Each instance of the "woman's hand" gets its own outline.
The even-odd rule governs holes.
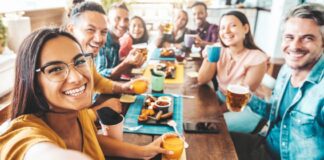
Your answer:
[[[144,56],[140,51],[139,53],[139,49],[132,49],[125,59],[123,60],[128,64],[133,65],[137,67],[140,67],[146,60],[146,56]]]
[[[142,158],[146,159],[150,159],[157,155],[158,154],[162,153],[163,154],[168,154],[172,155],[173,153],[173,151],[169,151],[163,148],[162,147],[162,136],[161,136],[155,140],[151,143],[145,146],[144,147],[144,157]],[[172,134],[167,134],[169,135],[165,135],[168,136],[176,136]]]
[[[142,81],[146,82],[146,85],[143,87],[147,87],[144,89],[147,90],[149,85],[149,83],[147,79],[143,77],[139,77],[141,78],[134,79],[126,83],[122,84],[122,92],[124,93],[128,93],[133,94],[135,93],[133,87],[134,89],[133,84],[138,81]]]

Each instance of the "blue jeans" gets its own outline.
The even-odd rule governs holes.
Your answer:
[[[262,118],[262,117],[255,113],[249,108],[251,107],[246,106],[244,110],[241,112],[227,112],[223,114],[226,123],[229,131],[232,132],[245,133],[249,133],[253,132],[258,124]],[[217,91],[217,94],[221,101],[225,102],[226,98],[220,91]]]

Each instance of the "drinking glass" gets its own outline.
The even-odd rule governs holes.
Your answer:
[[[239,112],[243,111],[247,104],[250,98],[250,92],[249,87],[244,85],[231,84],[227,86],[226,101],[227,108],[231,111],[235,112]]]
[[[207,58],[209,62],[217,62],[219,59],[221,51],[221,47],[220,46],[212,45],[207,45],[206,48],[207,54]]]
[[[190,50],[192,46],[195,42],[195,40],[196,34],[185,34],[184,39],[184,44],[186,48],[190,48]]]
[[[166,75],[163,71],[154,71],[154,74],[152,74],[151,79],[151,84],[152,92],[157,93],[163,93],[164,86],[164,82]]]
[[[173,26],[172,22],[168,21],[169,22],[165,22],[163,25],[163,33],[166,34],[172,34]]]
[[[169,133],[162,135],[162,147],[167,150],[173,151],[175,153],[171,155],[165,155],[163,156],[169,160],[179,160],[182,154],[184,148],[184,144],[183,139],[182,141],[178,135],[170,135],[170,133]]]
[[[133,89],[134,93],[139,94],[145,93],[147,88],[147,84],[148,85],[146,81],[142,80],[136,80],[132,83],[131,88]]]
[[[176,58],[177,62],[181,63],[181,61],[182,63],[185,58],[185,52],[183,52],[180,50],[176,50],[175,53]]]

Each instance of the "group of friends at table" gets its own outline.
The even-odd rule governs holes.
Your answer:
[[[120,113],[122,108],[119,99],[112,98],[94,107],[92,100],[94,93],[105,94],[134,94],[132,84],[137,81],[148,81],[140,77],[124,83],[115,81],[123,74],[130,73],[131,69],[142,66],[148,58],[131,45],[149,42],[149,36],[144,19],[136,15],[129,20],[129,11],[125,4],[119,3],[112,5],[107,14],[101,5],[94,2],[83,2],[71,8],[68,21],[60,28],[44,28],[33,32],[23,41],[17,54],[15,82],[12,99],[11,121],[8,129],[0,134],[0,159],[105,159],[105,155],[132,158],[149,159],[160,153],[167,154],[173,153],[161,147],[162,139],[158,138],[151,143],[143,146],[134,145],[109,137],[97,134],[97,130],[94,122],[97,118],[95,111],[107,106]],[[182,49],[185,34],[196,33],[195,46],[201,49],[204,60],[198,72],[198,84],[203,85],[213,80],[215,85],[215,91],[221,101],[225,101],[227,86],[231,84],[243,84],[248,86],[251,92],[248,106],[242,112],[231,112],[225,109],[223,114],[237,152],[239,159],[324,159],[324,135],[324,105],[323,94],[324,56],[324,6],[320,4],[302,4],[290,9],[284,21],[282,40],[282,51],[285,61],[278,76],[269,101],[260,98],[255,94],[259,88],[263,77],[267,70],[268,55],[255,44],[247,17],[240,11],[230,11],[222,15],[218,25],[207,22],[207,5],[201,2],[195,2],[191,8],[196,29],[192,31],[186,27],[188,20],[188,14],[183,9],[175,14],[172,34],[163,34],[163,27],[159,26],[159,34],[153,42],[159,48],[172,47]],[[205,48],[218,42],[221,46],[220,56],[217,62],[208,61]],[[251,134],[261,119],[266,119],[269,123],[268,130],[265,135]]]

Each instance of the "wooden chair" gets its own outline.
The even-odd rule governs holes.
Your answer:
[[[0,125],[4,122],[10,118],[11,102],[11,93],[9,93],[4,96],[0,98]]]

